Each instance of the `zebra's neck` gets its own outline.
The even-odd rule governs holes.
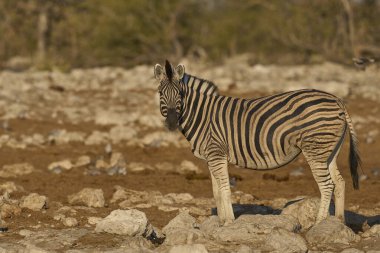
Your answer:
[[[214,98],[218,95],[217,91],[217,87],[211,82],[188,74],[185,74],[182,80],[183,90],[182,99],[183,103],[182,108],[179,119],[179,123],[180,129],[183,134],[186,138],[192,145],[194,150],[197,146],[193,144],[195,144],[199,135],[204,132],[210,117],[206,117],[209,113],[210,109],[210,105],[209,101]]]

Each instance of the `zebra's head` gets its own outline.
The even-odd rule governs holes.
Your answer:
[[[167,59],[164,68],[160,64],[156,64],[154,68],[154,74],[155,78],[159,81],[159,85],[158,90],[160,97],[160,112],[166,119],[165,121],[166,125],[170,131],[175,131],[178,127],[178,120],[182,105],[182,93],[181,80],[185,73],[185,69],[184,65],[178,65],[175,69],[172,65]]]

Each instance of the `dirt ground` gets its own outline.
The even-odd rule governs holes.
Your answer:
[[[67,196],[77,192],[86,187],[100,188],[104,190],[106,200],[111,198],[116,184],[130,189],[145,191],[157,190],[164,194],[188,192],[195,197],[212,197],[211,183],[205,162],[194,157],[188,148],[162,147],[158,148],[148,147],[143,148],[127,147],[122,144],[113,146],[113,150],[121,152],[125,155],[127,162],[141,162],[152,165],[158,162],[170,162],[174,164],[180,163],[184,159],[192,161],[202,169],[203,173],[194,177],[175,174],[165,174],[157,172],[143,173],[127,173],[127,175],[100,175],[92,176],[86,175],[82,169],[75,169],[58,174],[51,173],[46,169],[49,163],[67,158],[88,155],[92,157],[104,154],[104,146],[89,146],[79,143],[73,143],[64,145],[51,145],[45,148],[32,147],[21,150],[3,147],[1,153],[0,165],[27,162],[33,165],[38,171],[15,178],[11,180],[24,188],[26,192],[37,192],[48,197],[50,208],[43,212],[23,211],[21,215],[6,220],[9,231],[0,236],[4,238],[16,238],[20,236],[13,232],[28,227],[47,226],[58,228],[63,227],[62,223],[53,219],[52,211],[57,202],[68,205]],[[237,182],[231,191],[241,191],[252,194],[256,199],[293,198],[304,195],[313,196],[319,196],[319,191],[302,154],[295,161],[280,169],[268,171],[254,171],[230,166],[230,176],[236,178]],[[363,128],[359,130],[360,150],[363,162],[361,174],[368,174],[368,179],[360,182],[360,190],[353,189],[348,166],[348,150],[347,137],[338,162],[340,170],[346,182],[346,207],[359,206],[365,208],[372,208],[380,203],[380,176],[371,175],[371,169],[380,168],[380,140],[367,144],[362,137],[364,132],[374,129],[380,129],[380,125],[371,125],[369,129]],[[9,131],[16,134],[47,133],[57,128],[90,132],[100,127],[91,123],[85,123],[76,125],[64,123],[60,124],[53,121],[40,121],[25,119],[14,119],[9,121],[12,130],[0,130],[0,135]],[[155,226],[161,228],[178,213],[176,212],[163,212],[154,207],[141,210],[146,213],[151,223]],[[369,108],[380,111],[380,102],[376,103],[357,98],[353,98],[348,101],[348,110],[352,115],[359,114]],[[83,244],[90,244],[108,241],[106,234],[101,237],[81,238]],[[110,204],[103,208],[99,208],[97,215],[104,217],[117,208],[116,204]],[[305,175],[301,177],[289,176],[290,171],[303,166]],[[88,217],[83,216],[79,221],[79,226],[86,226]],[[17,193],[11,197],[18,199],[25,193]],[[0,184],[8,180],[0,178]],[[251,97],[252,93],[244,96]],[[107,126],[102,127],[107,131]]]

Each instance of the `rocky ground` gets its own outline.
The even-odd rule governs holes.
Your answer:
[[[54,72],[25,72],[17,73],[4,71],[0,73],[0,144],[1,148],[0,171],[0,252],[263,252],[380,252],[380,140],[380,70],[374,66],[364,72],[331,63],[308,66],[250,66],[245,56],[232,59],[219,67],[184,61],[189,73],[214,81],[223,94],[246,97],[255,97],[293,89],[311,87],[331,92],[345,99],[359,136],[363,167],[360,178],[361,189],[357,192],[352,189],[347,160],[347,143],[339,159],[340,169],[346,181],[346,226],[332,217],[315,226],[314,222],[319,201],[319,192],[303,156],[282,169],[264,172],[252,171],[231,167],[230,172],[234,209],[237,220],[226,228],[218,225],[210,181],[206,165],[192,155],[185,139],[179,133],[170,133],[164,128],[158,108],[158,100],[152,66],[138,66],[129,70],[118,68],[78,69],[68,73]]]

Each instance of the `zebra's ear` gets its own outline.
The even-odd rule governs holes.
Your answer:
[[[160,81],[163,77],[164,72],[163,68],[160,64],[156,64],[154,68],[154,75],[156,79]]]
[[[183,64],[179,64],[176,68],[177,69],[175,69],[180,80],[181,79],[182,79],[185,73],[185,66]]]

